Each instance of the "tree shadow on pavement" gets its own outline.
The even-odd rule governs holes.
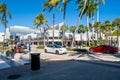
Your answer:
[[[8,80],[8,76],[16,74],[18,74],[21,76],[16,80],[26,80],[24,79],[31,80],[94,80],[92,79],[97,80],[118,80],[120,79],[119,72],[120,74],[120,70],[118,69],[114,69],[114,71],[111,71],[113,68],[112,69],[110,65],[106,65],[104,64],[103,66],[103,63],[98,63],[102,61],[97,61],[97,63],[93,62],[91,62],[92,60],[87,61],[79,60],[41,60],[40,66],[40,70],[34,71],[31,70],[30,65],[24,66],[15,67],[10,69],[11,68],[4,70],[0,70],[1,74],[0,72],[0,79],[4,80]],[[110,78],[107,76],[110,75]],[[89,57],[89,54],[85,54],[88,55]],[[114,74],[117,73],[119,74]],[[113,65],[112,67],[114,67]],[[104,71],[104,75],[103,73]]]
[[[98,55],[94,54],[96,55],[88,53],[87,53],[85,54],[81,54],[77,57],[80,58],[81,57],[85,57],[85,56],[89,58],[91,60],[95,60],[104,61],[102,59],[98,58]]]

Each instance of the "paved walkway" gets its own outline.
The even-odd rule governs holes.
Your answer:
[[[81,61],[89,63],[93,63],[103,65],[111,66],[116,68],[120,68],[120,54],[103,54],[99,53],[95,54],[85,54],[79,53],[79,54],[75,52],[70,52],[67,54],[62,55],[58,55],[50,53],[44,53],[44,50],[43,49],[39,50],[41,49],[35,49],[37,48],[33,47],[31,52],[29,52],[25,54],[20,54],[16,53],[15,57],[16,58],[12,60],[12,62],[9,61],[11,61],[8,57],[7,60],[5,57],[1,56],[0,57],[0,61],[1,61],[0,65],[4,65],[2,66],[0,67],[6,68],[1,70],[0,71],[0,80],[7,80],[7,78],[11,75],[18,74],[22,74],[22,73],[26,75],[26,77],[25,78],[21,78],[17,80],[25,80],[23,79],[27,80],[26,79],[27,76],[31,76],[33,73],[37,74],[41,73],[39,71],[35,72],[31,71],[31,65],[29,64],[24,64],[27,63],[31,63],[26,61],[30,60],[30,53],[42,53],[40,54],[41,62],[41,68],[46,67],[48,67],[51,63],[52,62],[62,62],[62,64],[64,64],[63,62],[74,60],[77,61]],[[18,63],[21,65],[17,66],[13,66],[14,64],[14,63]],[[35,80],[39,79],[38,77],[35,79],[28,78],[28,80],[30,79],[31,80]],[[7,61],[10,62],[11,63],[7,63]],[[26,74],[25,72],[30,72]],[[13,64],[12,66],[10,65]],[[6,59],[6,61],[4,60]],[[58,65],[57,63],[56,65]],[[4,61],[4,64],[3,63]],[[4,67],[5,66],[7,67]],[[4,75],[5,74],[7,75]]]
[[[67,54],[60,55],[49,53],[45,53],[43,49],[36,49],[36,46],[33,46],[31,51],[29,53],[26,49],[26,53],[25,54],[23,53],[16,53],[14,57],[14,59],[12,59],[4,57],[5,55],[6,54],[1,54],[4,56],[0,56],[0,65],[3,65],[1,66],[0,67],[0,69],[11,67],[16,66],[16,64],[22,65],[30,63],[31,53],[40,53],[40,58],[43,60],[49,61],[62,60],[73,60],[71,59],[77,60],[81,60],[92,61],[90,60],[94,61],[92,60],[97,61],[103,61],[116,62],[120,62],[120,56],[119,52],[118,54],[105,54],[99,53],[89,54],[83,53],[79,53],[72,51],[73,52],[69,51],[68,52]]]
[[[61,61],[41,61],[41,65],[40,70],[38,70],[34,71],[30,69],[30,65],[27,65],[16,67],[9,69],[1,70],[0,76],[0,80],[119,80],[120,78],[119,73],[120,75],[120,68],[117,68],[104,65],[100,64],[88,63],[87,61],[87,63],[83,61],[69,60],[63,60]],[[7,75],[4,75],[5,74]]]

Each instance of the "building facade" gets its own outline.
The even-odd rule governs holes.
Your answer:
[[[10,27],[6,29],[6,35],[5,37],[12,40],[16,42],[20,42],[21,40],[25,42],[25,43],[29,43],[37,45],[40,45],[52,43],[53,39],[53,30],[52,26],[53,27],[52,25],[50,28],[45,28],[43,27],[38,29],[34,28],[31,28],[23,26],[10,26]],[[68,44],[70,45],[72,40],[73,34],[69,32],[65,32],[65,36],[63,40],[62,38],[63,36],[61,29],[60,31],[62,25],[64,25],[64,23],[62,23],[54,25],[55,29],[54,30],[54,42],[56,43],[60,43],[61,45],[64,39],[64,42],[66,43],[64,44]],[[82,33],[82,37],[81,39],[81,34],[76,34],[75,37],[75,41],[77,45],[78,43],[78,46],[81,42],[82,41],[87,41],[88,39],[86,36],[87,34],[86,33]],[[4,33],[2,33],[0,34],[1,38],[0,41],[3,42],[3,39]],[[92,36],[92,32],[89,32],[89,36],[89,40],[92,41],[91,36]],[[113,40],[117,39],[115,38],[117,37],[112,37]],[[120,38],[119,40],[119,48],[120,46]]]

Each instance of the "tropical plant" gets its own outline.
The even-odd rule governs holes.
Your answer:
[[[35,17],[37,18],[34,19],[34,26],[35,24],[37,29],[40,25],[44,25],[43,24],[48,26],[46,18],[43,13],[39,13],[41,14],[37,14],[39,15]]]
[[[104,32],[106,39],[104,39],[108,41],[108,36],[112,35],[111,34],[111,30],[112,31],[116,28],[109,22],[111,21],[107,20],[105,21],[103,27],[104,25]],[[102,29],[102,31],[103,31],[103,30]]]
[[[44,2],[44,6],[43,10],[44,12],[47,8],[49,11],[49,12],[56,8],[60,9],[62,12],[62,7],[59,5],[60,1],[61,0],[48,0]],[[53,32],[52,30],[53,38],[52,42],[54,45],[54,29],[55,17],[55,13],[53,11],[53,30],[52,28]]]
[[[12,19],[11,13],[7,8],[6,4],[4,3],[0,3],[0,11],[1,17],[1,21],[5,28],[4,32],[4,36],[3,43],[5,41],[6,31],[7,25],[8,23],[7,18],[7,14],[11,20],[11,17]]]
[[[79,2],[80,2],[78,7],[77,10],[82,9],[84,7],[83,15],[86,14],[86,18],[87,16],[86,21],[87,26],[85,27],[91,27],[92,31],[94,31],[93,28],[94,27],[92,27],[94,23],[94,13],[97,8],[97,3],[96,3],[92,0],[86,0],[86,4],[85,6],[84,3],[85,0],[80,0],[82,1],[79,0]],[[92,23],[93,21],[92,25],[92,26],[88,26],[90,25],[89,20],[90,17],[92,17]],[[87,31],[86,37],[87,35],[88,40],[87,38],[89,44],[90,44],[89,41],[89,36]]]
[[[65,25],[62,25],[61,29],[63,33],[62,40],[62,45],[64,45],[65,35],[65,31],[68,30],[68,25],[64,24]]]
[[[120,18],[118,17],[119,18],[115,18],[112,23],[114,26],[117,26],[117,48],[119,45],[119,40],[118,31],[120,28]]]
[[[114,30],[111,35],[112,36],[118,36],[116,35],[120,36],[120,29],[118,30]],[[117,35],[117,33],[118,33],[118,34]]]
[[[95,11],[97,11],[97,6],[98,4],[92,0],[91,4],[90,5],[90,14],[91,12],[90,16],[92,17],[92,26],[91,27],[92,31],[92,35],[94,35],[94,28],[93,27],[94,23],[94,19]]]
[[[85,27],[89,27],[89,22],[90,10],[90,3],[89,5],[90,1],[91,0],[87,0],[85,8],[84,7],[84,0],[81,0],[80,4],[77,9],[78,10],[82,8],[84,8],[83,14],[86,14],[86,22],[87,26]],[[87,31],[86,37],[88,38],[88,39],[87,39],[89,43],[89,38],[88,36],[89,36]]]
[[[75,42],[74,38],[75,40],[75,34],[74,36],[76,29],[76,27],[74,26],[70,26],[69,29],[69,31],[73,33],[72,40],[73,41],[74,40]],[[72,44],[72,49],[74,44],[70,43]]]
[[[86,45],[90,46],[89,37],[89,33],[90,27],[85,26],[87,27],[85,27],[86,34],[86,38],[87,42],[86,40]],[[87,43],[88,41],[88,45]]]
[[[43,13],[39,13],[41,14],[37,14],[39,15],[35,17],[37,18],[34,19],[34,23],[36,26],[37,29],[40,25],[44,25],[48,26],[46,18]],[[44,32],[44,40],[45,38],[45,31]],[[44,47],[45,45],[45,39],[44,41]],[[45,28],[43,29],[45,30]],[[39,43],[39,42],[38,41],[38,43]]]
[[[76,28],[75,26],[70,26],[69,29],[69,31],[73,33],[74,35]]]
[[[75,28],[75,32],[74,32],[72,41],[71,46],[73,49],[73,45],[75,41],[74,42],[76,32],[78,29],[80,22],[80,20],[82,17],[83,16],[86,5],[87,0],[82,0],[77,0],[77,5],[78,3],[77,10],[80,10],[78,21],[78,22]],[[84,6],[82,8],[81,6],[81,2],[83,1],[84,2]]]
[[[63,5],[64,3],[63,12],[63,14],[64,12],[63,17],[65,23],[66,12],[67,4],[68,4],[70,0],[62,0]]]
[[[97,43],[95,44],[98,45],[98,34],[100,30],[100,28],[102,24],[99,22],[95,22],[94,25],[95,33],[97,34],[96,39]]]
[[[97,22],[99,22],[99,5],[106,3],[105,2],[105,0],[96,0],[97,5],[98,3],[97,8]]]
[[[80,34],[81,46],[83,45],[82,34],[83,33],[85,32],[85,29],[83,25],[80,25],[78,30],[78,34],[79,32]]]

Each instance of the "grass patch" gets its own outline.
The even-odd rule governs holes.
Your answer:
[[[73,51],[73,49],[71,48],[65,48],[69,51]]]
[[[38,46],[35,48],[40,49],[44,49],[44,46],[40,45],[42,46]]]

